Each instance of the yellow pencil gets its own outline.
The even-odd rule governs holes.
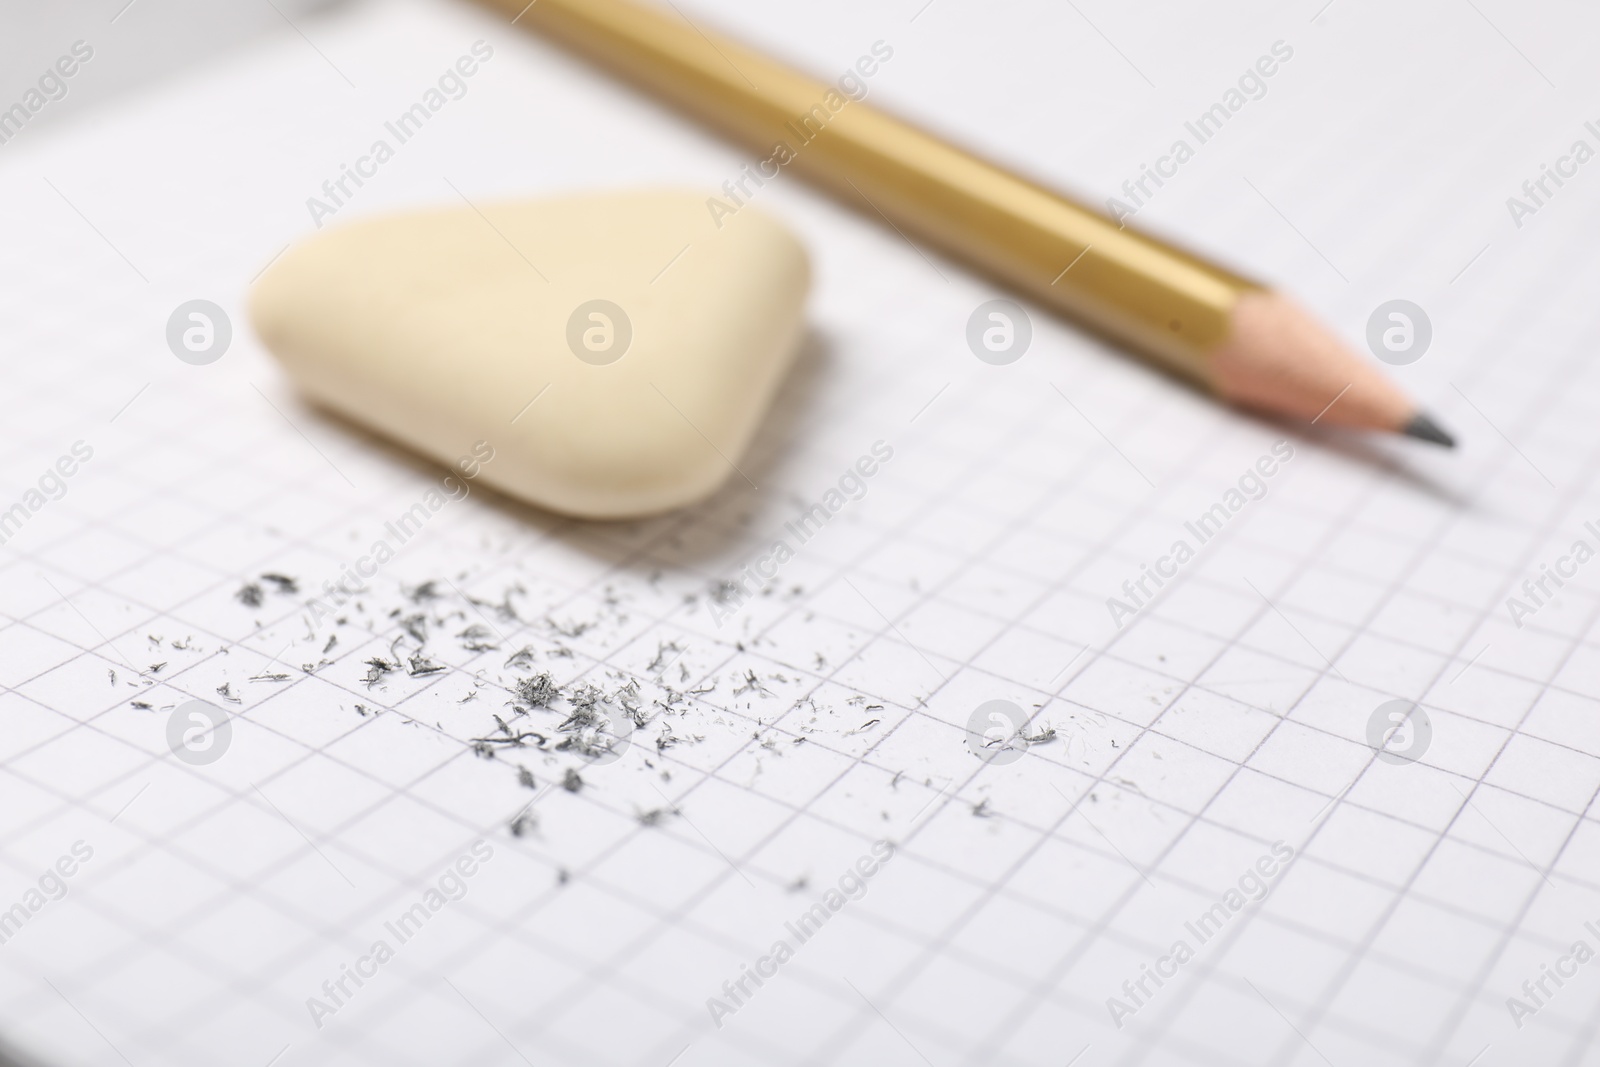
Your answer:
[[[782,167],[802,173],[864,212],[975,265],[1038,301],[1120,342],[1231,402],[1275,415],[1399,433],[1448,446],[1454,440],[1387,378],[1283,296],[1210,262],[1122,225],[1060,194],[994,165],[864,103],[844,98],[839,90],[691,22],[679,12],[618,0],[484,0],[489,4],[686,110],[770,159],[780,145],[789,149]]]

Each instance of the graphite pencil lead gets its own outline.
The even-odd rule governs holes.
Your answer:
[[[1455,447],[1455,440],[1452,435],[1442,428],[1427,413],[1417,412],[1405,426],[1402,431],[1405,435],[1451,448]]]

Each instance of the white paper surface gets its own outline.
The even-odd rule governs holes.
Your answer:
[[[302,405],[247,328],[243,296],[262,266],[314,227],[306,203],[481,38],[495,55],[335,218],[510,197],[651,183],[720,187],[748,158],[477,8],[425,3],[357,6],[120,103],[0,145],[0,331],[5,339],[0,513],[21,502],[28,516],[0,552],[0,909],[24,906],[0,952],[0,1030],[58,1064],[1496,1064],[1591,1063],[1600,969],[1572,961],[1576,942],[1600,950],[1595,794],[1600,787],[1596,563],[1575,560],[1575,541],[1599,549],[1593,239],[1600,171],[1582,165],[1516,226],[1505,200],[1584,140],[1594,15],[1561,5],[1135,5],[737,5],[705,2],[682,9],[829,74],[883,41],[893,49],[868,94],[1010,162],[1102,200],[1136,178],[1280,40],[1293,54],[1138,216],[1292,290],[1356,345],[1384,300],[1414,300],[1432,320],[1432,348],[1393,374],[1462,437],[1457,452],[1273,426],[1224,409],[1035,310],[1027,355],[990,367],[966,347],[968,316],[1001,291],[783,176],[756,198],[806,236],[818,276],[806,352],[742,470],[709,504],[643,524],[575,524],[473,490],[402,542],[386,531],[447,474]],[[644,723],[612,764],[531,747],[474,755],[501,718],[555,740],[564,712],[512,717],[512,687],[542,670],[563,686],[637,683]],[[893,455],[733,620],[715,625],[709,600],[881,440]],[[1121,630],[1106,605],[1283,440],[1293,455]],[[235,332],[220,362],[189,367],[166,349],[167,317],[193,298],[221,304]],[[984,765],[968,748],[968,722],[987,701],[1009,701],[1033,716],[1024,758]],[[1393,699],[1421,702],[1432,736],[1417,762],[1377,759],[1368,721]],[[167,727],[190,699],[231,713],[227,747],[209,764],[178,760]],[[308,602],[384,537],[399,550],[356,601],[308,628]],[[436,672],[364,679],[420,613]],[[435,911],[426,893],[478,841],[481,852]],[[1522,589],[1545,565],[1575,574],[1538,605]],[[266,572],[298,581],[249,607],[235,594]],[[80,441],[93,455],[58,483],[45,474]],[[784,942],[762,985],[733,986]],[[821,931],[793,926],[821,901]],[[1514,624],[1509,596],[1538,610]]]

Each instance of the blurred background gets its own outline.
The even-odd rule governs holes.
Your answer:
[[[292,32],[288,21],[339,2],[335,0],[62,0],[34,3],[23,0],[5,0],[0,6],[0,100],[15,101],[55,62],[67,44],[82,39],[95,48],[95,58],[71,79],[69,93],[39,114],[37,124],[48,124],[93,105],[121,97],[192,66],[223,60],[234,50],[264,32]]]

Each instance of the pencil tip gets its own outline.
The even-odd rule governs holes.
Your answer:
[[[1418,411],[1402,429],[1402,434],[1450,448],[1455,447],[1455,439],[1443,429],[1427,414]]]

